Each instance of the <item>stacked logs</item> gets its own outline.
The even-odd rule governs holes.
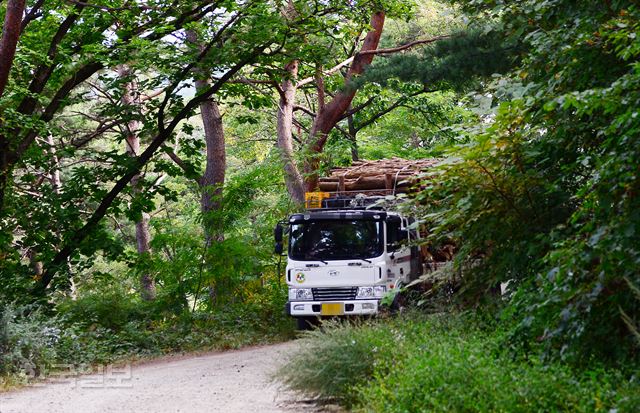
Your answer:
[[[332,169],[329,176],[320,178],[319,183],[319,190],[326,192],[378,191],[385,191],[389,193],[400,193],[407,192],[415,184],[420,173],[436,165],[439,161],[435,159],[407,160],[399,158],[391,158],[373,161],[354,161],[350,167]]]

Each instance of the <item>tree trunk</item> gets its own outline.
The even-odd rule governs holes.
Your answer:
[[[2,37],[0,40],[0,97],[4,94],[9,78],[20,34],[22,19],[25,7],[25,0],[8,0],[6,7],[5,16],[2,28]],[[11,176],[13,163],[10,159],[10,150],[8,138],[7,136],[0,135],[0,217],[3,215],[5,195]],[[2,122],[1,115],[0,117],[0,125]]]
[[[8,142],[4,136],[0,136],[0,219],[3,215],[4,209],[4,200],[7,189],[11,175],[11,164],[9,160],[9,148]]]
[[[225,178],[226,161],[225,140],[222,116],[216,101],[210,100],[200,104],[201,115],[205,133],[206,155],[206,164],[204,173],[200,179],[199,184],[202,192],[201,201],[201,206],[207,239],[219,241],[224,240],[224,229],[222,219],[219,215],[222,203],[222,194]],[[204,88],[208,83],[204,81],[196,81],[196,88]]]
[[[319,109],[310,132],[308,147],[310,155],[305,161],[304,169],[305,175],[305,187],[308,192],[314,191],[318,185],[318,172],[320,157],[329,133],[335,126],[351,104],[357,91],[349,85],[354,76],[361,74],[372,61],[375,54],[361,54],[363,52],[377,49],[384,25],[385,17],[384,12],[377,12],[372,15],[370,25],[372,30],[367,33],[360,51],[354,58],[352,64],[345,77],[345,87],[327,104]]]
[[[52,159],[49,174],[49,179],[53,192],[58,196],[62,194],[62,184],[60,172],[60,162],[52,135],[48,134],[46,140],[48,147],[48,151]],[[67,271],[69,274],[69,295],[74,301],[77,297],[77,287],[73,279],[72,267],[70,262],[67,260]],[[57,237],[61,236],[60,231],[56,230]]]
[[[297,77],[299,61],[293,60],[285,66],[288,77],[281,83],[281,93],[277,116],[277,145],[280,150],[284,166],[286,186],[290,196],[295,202],[303,203],[305,194],[303,179],[294,161],[292,136],[293,114],[296,92],[297,89],[295,83]]]
[[[358,129],[355,128],[354,122],[353,115],[349,115],[347,118],[348,132],[348,138],[350,142],[352,158],[352,161],[359,161],[359,154],[357,142],[357,135]]]
[[[22,19],[25,7],[25,0],[8,0],[2,32],[2,39],[0,39],[0,97],[2,96],[7,85],[17,46],[18,41],[20,36]]]
[[[57,195],[61,195],[61,186],[60,169],[59,160],[55,146],[55,144],[52,136],[49,134],[46,139],[48,147],[48,151],[52,159],[51,168],[49,172],[49,179],[53,192]]]
[[[136,242],[137,250],[140,256],[151,254],[150,243],[149,216],[146,212],[142,212],[141,217],[135,224],[136,232]],[[127,154],[132,157],[136,157],[140,150],[140,140],[138,133],[140,126],[139,121],[133,119],[126,122],[126,135],[125,142]],[[153,300],[156,296],[155,282],[152,275],[145,271],[140,276],[141,297],[145,300]],[[122,99],[123,106],[132,107],[136,105],[137,86],[133,80],[130,80],[125,83]],[[140,171],[131,180],[131,185],[133,190],[134,196],[139,196],[142,190],[140,183],[143,177]],[[118,69],[118,73],[121,78],[125,78],[131,76],[131,69],[125,65],[121,65]]]
[[[198,181],[201,192],[201,210],[205,235],[205,242],[208,247],[214,241],[224,241],[224,223],[221,214],[223,192],[226,170],[226,153],[223,120],[217,103],[212,98],[202,102],[199,106],[205,134],[206,158],[205,172]],[[210,80],[201,70],[194,70],[195,78],[195,86],[198,93],[209,88]],[[212,307],[217,303],[217,288],[213,283],[208,286],[209,301]],[[198,43],[197,34],[189,29],[186,33],[187,41],[203,49]]]
[[[222,193],[225,179],[226,167],[226,160],[225,139],[223,121],[218,105],[212,98],[199,104],[205,134],[206,156],[206,164],[204,173],[198,182],[202,193],[201,198],[201,208],[206,239],[208,246],[212,240],[220,241],[224,240],[224,227],[220,211],[222,204]],[[195,71],[195,85],[197,93],[206,90],[210,85],[210,81],[201,71]],[[197,35],[194,31],[190,30],[186,33],[188,42],[198,44]]]

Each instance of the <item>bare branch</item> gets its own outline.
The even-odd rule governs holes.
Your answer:
[[[185,162],[173,151],[167,151],[166,153],[169,158],[174,161],[175,164],[180,167],[183,171],[187,173],[191,173],[192,171],[187,167]]]
[[[131,6],[113,7],[106,6],[89,3],[77,0],[64,0],[67,2],[73,4],[79,5],[83,7],[90,7],[105,11],[113,12],[114,11],[139,10],[149,10],[160,11],[161,9],[157,7],[153,7],[135,2],[135,5]]]
[[[299,105],[294,105],[293,110],[296,111],[301,111],[307,114],[312,117],[314,117],[317,115],[313,111],[303,106]]]
[[[403,96],[398,99],[392,104],[383,110],[372,115],[370,118],[363,122],[355,128],[356,133],[373,123],[385,115],[391,112],[399,107],[404,106],[407,101],[413,97],[415,97],[424,93],[429,93],[435,91],[425,88],[415,92],[408,95]],[[341,118],[343,119],[357,112],[352,110],[351,113],[345,115]]]
[[[342,119],[343,119],[352,115],[358,112],[371,105],[375,100],[376,96],[371,96],[369,99],[361,104],[355,107],[350,108],[343,116]]]
[[[92,62],[79,68],[73,76],[64,83],[62,87],[58,90],[40,118],[40,121],[49,122],[62,104],[62,102],[76,86],[82,83],[99,70],[103,68],[103,64],[98,62]],[[15,156],[20,157],[29,147],[35,138],[37,133],[32,130],[25,136],[19,144],[15,152]]]
[[[148,93],[143,94],[138,98],[139,102],[145,102],[153,99],[157,97],[163,93],[165,93],[165,89],[161,89],[150,93]]]
[[[414,41],[397,47],[384,49],[366,50],[358,52],[357,55],[376,55],[391,54],[406,50],[414,47],[420,45],[428,44],[436,42],[440,40],[448,39],[452,37],[452,35],[443,35],[432,38],[421,40]]]
[[[337,72],[338,71],[342,68],[352,63],[354,59],[354,55],[330,69],[322,72],[325,76],[327,76]],[[316,77],[308,77],[301,80],[297,83],[297,87],[300,87],[310,83],[314,81]]]
[[[106,132],[120,125],[124,121],[120,119],[108,123],[104,122],[97,127],[96,130],[84,136],[76,138],[71,140],[71,145],[78,149],[84,146],[90,142],[94,139],[102,135]]]

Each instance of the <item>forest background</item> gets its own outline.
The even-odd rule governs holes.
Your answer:
[[[455,327],[419,315],[396,328],[435,328],[443,338],[458,331],[442,354],[453,354],[456,343],[478,344],[491,374],[521,371],[523,388],[582,388],[573,405],[526,393],[512,403],[535,399],[571,410],[620,409],[637,402],[640,314],[639,115],[639,11],[633,1],[576,2],[565,0],[506,2],[485,0],[437,1],[196,1],[165,2],[8,0],[1,5],[0,78],[0,372],[6,383],[28,380],[62,363],[92,364],[165,353],[287,339],[293,337],[292,322],[282,313],[287,291],[281,276],[283,258],[273,254],[272,228],[289,213],[298,210],[302,197],[328,169],[361,159],[438,157],[444,162],[424,176],[423,190],[405,203],[430,229],[429,248],[452,242],[459,247],[453,264],[437,274],[437,288],[414,302],[421,313],[450,313]],[[350,385],[332,393],[347,404],[362,405],[388,399],[381,384],[377,395]],[[421,382],[428,354],[408,364],[400,383]],[[366,377],[397,374],[382,368],[351,371]],[[385,338],[384,322],[361,333]],[[444,398],[419,403],[445,410]],[[409,388],[398,406],[416,404]],[[508,282],[507,294],[496,297],[496,287]],[[435,357],[435,367],[453,362]],[[467,336],[471,324],[481,338]],[[447,294],[455,277],[456,295]]]

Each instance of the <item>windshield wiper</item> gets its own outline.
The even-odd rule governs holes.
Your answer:
[[[368,263],[372,263],[372,261],[368,259],[361,258],[357,258]]]
[[[307,259],[309,259],[319,261],[326,265],[328,265],[328,262],[324,260],[320,259],[316,257],[307,257]],[[306,264],[307,268],[308,267],[318,266],[318,264]]]

